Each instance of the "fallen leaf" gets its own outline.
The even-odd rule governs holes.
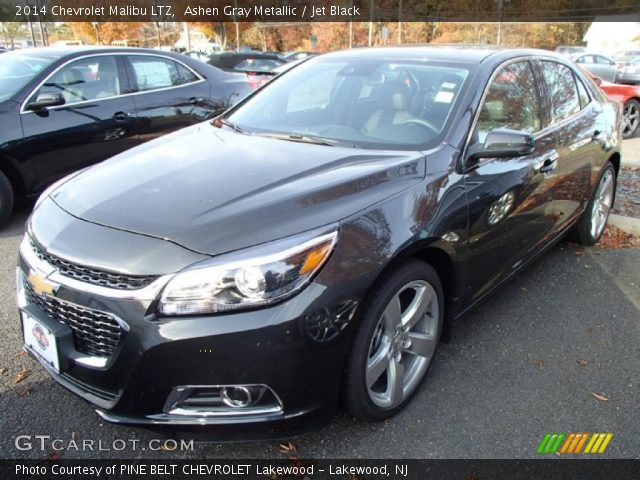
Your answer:
[[[579,366],[584,367],[586,367],[588,363],[586,360],[577,359],[576,362]]]
[[[22,367],[22,368],[15,377],[14,384],[18,384],[26,379],[30,374],[30,370],[25,367]]]
[[[540,368],[543,368],[544,366],[544,361],[540,359],[533,361],[533,363],[534,365]]]
[[[19,391],[19,395],[22,397],[26,397],[31,395],[33,391],[31,387],[26,387]]]
[[[602,362],[600,361],[599,360],[596,364],[599,369],[602,369]]]
[[[575,257],[576,256],[584,256],[585,254],[585,252],[583,251],[578,251],[580,250],[574,252]]]
[[[297,447],[291,442],[286,443],[288,444],[280,444],[279,447],[279,452],[282,453],[292,453],[297,452]]]
[[[598,400],[603,402],[607,402],[611,400],[610,399],[602,395],[592,392],[591,395]]]
[[[6,368],[2,367],[0,367],[0,374],[4,374],[7,370]]]
[[[21,351],[15,354],[17,355],[14,356],[18,357],[27,356],[27,353],[25,351]]]
[[[37,464],[49,461],[54,461],[59,459],[61,455],[61,451],[54,451],[47,454],[47,456],[42,458],[38,460]]]
[[[640,238],[623,231],[618,228],[611,225],[608,225],[604,231],[597,245],[603,248],[610,249],[640,247]]]

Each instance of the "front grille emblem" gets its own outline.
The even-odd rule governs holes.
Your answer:
[[[32,271],[28,275],[28,280],[32,287],[35,294],[39,296],[50,295],[56,295],[59,286],[49,282],[42,276]]]

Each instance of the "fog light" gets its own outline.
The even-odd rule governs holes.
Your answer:
[[[252,403],[252,396],[250,391],[248,388],[241,386],[230,386],[221,388],[220,393],[220,397],[225,405],[236,408],[246,407]]]

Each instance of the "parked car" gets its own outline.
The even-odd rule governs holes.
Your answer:
[[[281,75],[216,119],[183,129],[70,176],[51,187],[39,198],[20,248],[16,287],[26,348],[60,384],[89,401],[106,421],[171,429],[195,428],[216,437],[244,438],[279,435],[328,421],[342,398],[348,412],[363,420],[384,420],[403,409],[425,378],[441,336],[447,336],[453,322],[570,232],[584,246],[600,239],[613,203],[620,160],[621,110],[570,61],[547,51],[440,47],[406,47],[350,50],[315,57]]]
[[[596,76],[610,82],[615,82],[618,71],[617,66],[613,59],[604,55],[595,53],[583,53],[572,56],[572,60]]]
[[[0,56],[0,200],[0,223],[6,221],[12,210],[14,198],[39,193],[49,184],[77,169],[96,163],[143,142],[178,129],[216,116],[244,96],[250,89],[245,77],[226,73],[206,64],[181,55],[137,48],[49,47],[11,52]]]
[[[214,54],[209,57],[208,63],[213,66],[225,71],[242,72],[261,72],[270,73],[275,68],[286,62],[275,54],[268,54],[260,52],[223,52]]]
[[[597,83],[610,100],[617,101],[623,105],[623,126],[622,135],[624,139],[634,137],[640,123],[640,86],[634,85],[625,85],[608,82],[596,77]]]
[[[577,54],[586,52],[587,51],[585,47],[579,46],[572,46],[560,45],[562,46],[557,46],[554,51],[559,54],[563,55],[570,56]]]
[[[183,55],[185,55],[191,58],[202,61],[203,62],[208,62],[210,55],[210,54],[204,52],[198,51],[191,51],[187,52],[184,52]]]
[[[312,57],[319,54],[316,52],[298,51],[294,51],[286,54],[281,57],[287,62],[297,61]]]
[[[640,55],[636,56],[628,57],[625,61],[620,63],[618,67],[618,72],[616,80],[618,83],[629,84],[640,84]]]

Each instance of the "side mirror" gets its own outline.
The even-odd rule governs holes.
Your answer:
[[[484,143],[476,143],[469,146],[467,150],[467,161],[476,161],[482,158],[500,158],[519,157],[531,154],[534,150],[534,143],[533,136],[526,132],[507,129],[494,129],[488,133]]]
[[[58,106],[65,104],[65,100],[62,94],[58,93],[39,93],[35,101],[29,103],[27,108],[31,110],[39,110],[47,107]]]
[[[593,79],[595,83],[599,86],[602,84],[602,78],[597,76],[594,76]]]

